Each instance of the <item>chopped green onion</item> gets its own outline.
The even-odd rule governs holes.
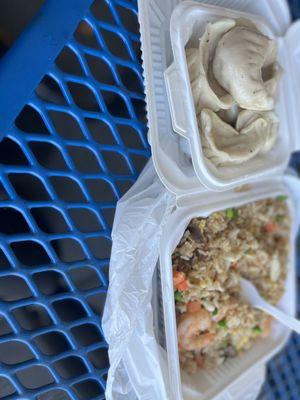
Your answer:
[[[252,331],[257,334],[261,334],[263,331],[261,327],[260,326],[256,326],[252,328]]]
[[[218,310],[216,307],[212,313],[213,317],[214,316],[218,314]]]
[[[276,216],[276,220],[278,223],[282,223],[283,222],[285,217],[283,216],[285,215],[278,215]]]
[[[277,196],[276,200],[281,201],[282,202],[287,200],[288,196],[284,195],[281,195]]]
[[[246,255],[248,255],[251,251],[251,249],[249,248],[243,253]]]
[[[177,290],[174,292],[174,295],[175,301],[182,302],[183,302],[183,297],[181,292]]]
[[[226,210],[226,215],[228,219],[232,220],[236,219],[238,215],[237,211],[233,208],[229,208],[227,209]]]
[[[218,322],[218,326],[223,329],[226,329],[227,328],[227,324],[225,319],[222,320]]]

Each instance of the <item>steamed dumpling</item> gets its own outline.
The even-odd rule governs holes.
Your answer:
[[[236,26],[222,36],[216,48],[213,64],[213,72],[215,77],[221,86],[230,93],[241,108],[261,111],[274,109],[274,99],[263,80],[262,71],[267,59],[270,55],[273,45],[271,40],[256,29],[249,27]]]
[[[254,131],[261,133],[265,136],[265,140],[264,144],[260,150],[261,153],[265,153],[272,149],[275,144],[277,138],[279,126],[279,118],[273,111],[259,112],[247,110],[244,110],[239,113],[236,125],[236,130],[240,132],[240,134],[250,134]]]
[[[282,68],[277,61],[277,49],[276,45],[273,41],[270,46],[269,51],[266,56],[265,62],[263,66],[262,73],[262,78],[265,84],[266,89],[275,100],[278,84],[283,73],[283,69]]]
[[[238,103],[233,103],[230,109],[224,110],[220,110],[218,113],[219,117],[225,122],[233,126],[235,126],[240,110],[241,110],[237,104]]]
[[[215,50],[216,47],[223,34],[225,33],[235,26],[235,21],[231,19],[223,19],[215,23],[209,23],[206,28],[204,35],[200,38],[199,49],[193,48],[186,50],[188,68],[189,72],[193,96],[197,113],[198,115],[203,108],[209,108],[215,111],[222,109],[227,109],[231,107],[232,103],[232,98],[218,83],[214,77],[211,70],[211,65]]]
[[[268,151],[274,144],[277,136],[278,120],[276,116],[273,112],[267,113],[258,113],[251,111],[242,111],[239,115],[237,121],[236,129],[222,120],[216,113],[208,109],[204,109],[201,113],[200,118],[201,132],[204,155],[216,166],[221,165],[226,165],[239,164],[245,162],[254,157],[259,153]]]

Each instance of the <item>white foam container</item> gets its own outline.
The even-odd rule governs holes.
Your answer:
[[[289,331],[276,323],[269,340],[259,343],[253,351],[227,363],[214,373],[200,372],[195,377],[181,376],[179,367],[172,274],[171,255],[191,218],[195,216],[205,216],[217,210],[240,205],[288,191],[293,198],[296,192],[300,197],[300,188],[297,178],[283,178],[283,173],[291,152],[299,148],[300,135],[295,134],[300,128],[295,99],[300,99],[300,88],[296,73],[300,60],[300,24],[290,25],[289,9],[285,0],[209,0],[194,2],[182,6],[175,12],[187,12],[185,6],[194,7],[205,4],[221,6],[236,9],[232,11],[210,8],[211,13],[226,15],[241,15],[237,11],[255,14],[254,19],[264,26],[264,30],[278,40],[280,56],[280,61],[287,72],[281,85],[281,101],[279,105],[281,116],[284,112],[279,142],[282,147],[282,155],[279,147],[274,151],[273,159],[263,160],[245,174],[228,179],[213,176],[201,159],[197,168],[191,149],[196,143],[201,151],[199,141],[185,125],[185,123],[195,126],[195,115],[187,72],[186,61],[173,58],[173,52],[183,56],[184,44],[188,39],[183,29],[176,39],[172,38],[173,50],[171,45],[170,26],[171,16],[175,8],[183,2],[179,0],[138,0],[143,62],[149,131],[148,136],[152,151],[152,156],[157,173],[167,189],[176,194],[177,206],[168,222],[161,242],[160,269],[162,284],[162,298],[158,297],[157,310],[163,302],[164,322],[160,313],[157,319],[158,336],[162,345],[166,347],[168,355],[168,365],[172,400],[216,399],[255,399],[264,380],[265,369],[264,363],[280,350],[288,338]],[[294,242],[295,228],[291,238],[292,248],[285,296],[279,305],[292,315],[295,309]],[[238,185],[251,181],[252,191],[238,194],[234,189]],[[173,71],[178,78],[169,90],[169,100],[165,83],[164,74],[168,66],[167,81],[174,81]],[[291,203],[291,211],[295,213],[298,221],[299,210]],[[179,18],[178,23],[179,31],[186,23]],[[185,114],[181,113],[182,108],[187,111],[188,121]],[[299,53],[295,48],[299,42]],[[180,135],[173,129],[173,124]],[[263,15],[265,23],[260,20]],[[204,8],[207,17],[208,9]],[[296,68],[291,67],[293,61]]]
[[[295,72],[295,26],[291,36],[290,29],[284,37],[278,36],[269,23],[262,18],[255,15],[208,5],[199,4],[198,2],[186,1],[178,5],[172,13],[170,25],[170,35],[174,57],[174,61],[165,73],[166,84],[174,132],[175,131],[188,140],[188,145],[183,150],[190,155],[195,172],[201,184],[213,190],[224,190],[268,175],[283,173],[287,166],[291,152],[299,149],[299,118],[293,106],[298,104],[300,100],[298,91],[293,89],[299,78]],[[254,22],[258,29],[276,42],[278,47],[278,59],[285,71],[285,75],[279,86],[279,95],[276,110],[280,120],[280,127],[277,141],[272,150],[265,154],[259,155],[244,163],[230,166],[216,166],[207,159],[203,154],[201,141],[188,72],[186,57],[186,47],[198,47],[199,39],[203,34],[208,22],[214,22],[223,18],[239,19],[243,17]],[[300,38],[300,24],[296,32]],[[290,86],[292,80],[294,86]]]
[[[206,217],[216,211],[225,209],[229,207],[236,207],[265,198],[271,198],[283,194],[287,194],[289,198],[289,206],[291,215],[294,222],[290,238],[290,246],[291,250],[288,263],[288,274],[285,293],[278,306],[288,314],[295,315],[296,298],[295,281],[295,239],[297,234],[300,211],[297,200],[300,194],[300,181],[294,177],[286,177],[283,184],[283,178],[272,178],[266,181],[261,181],[251,184],[251,190],[244,192],[238,192],[233,189],[219,193],[206,192],[192,198],[186,199],[186,204],[179,205],[169,219],[162,236],[160,248],[160,269],[164,310],[166,344],[168,359],[170,386],[173,390],[172,399],[201,400],[225,398],[245,399],[241,397],[229,397],[232,390],[243,394],[254,384],[248,375],[253,368],[265,363],[285,345],[290,333],[289,329],[274,321],[270,337],[256,342],[252,348],[238,357],[227,361],[222,366],[210,371],[199,370],[195,375],[189,375],[184,372],[180,373],[176,327],[176,320],[174,302],[174,290],[172,280],[172,253],[182,237],[187,226],[192,218],[201,216]],[[245,387],[240,380],[246,377],[249,385]]]
[[[213,190],[223,190],[271,174],[282,173],[287,166],[291,151],[294,150],[292,137],[295,132],[295,127],[289,126],[288,121],[292,112],[291,104],[295,104],[294,93],[286,90],[286,80],[280,83],[279,100],[276,110],[280,119],[280,130],[278,139],[273,149],[266,154],[260,155],[242,164],[223,167],[213,165],[203,154],[201,141],[193,99],[186,59],[186,47],[198,47],[199,39],[203,34],[208,22],[214,22],[222,18],[231,18],[236,19],[244,17],[254,22],[258,29],[277,42],[280,62],[284,67],[288,75],[292,67],[285,61],[289,59],[285,40],[277,37],[268,24],[264,22],[262,18],[249,14],[188,1],[178,5],[172,13],[170,27],[170,33],[174,57],[174,61],[165,73],[167,91],[169,100],[173,129],[187,140],[189,145],[182,149],[190,155],[194,169],[199,180],[204,186]]]
[[[191,141],[176,134],[173,128],[164,76],[164,72],[174,61],[170,32],[170,21],[172,13],[177,5],[184,3],[179,0],[138,0],[141,35],[145,84],[148,114],[149,135],[149,141],[151,145],[154,164],[158,174],[167,188],[178,196],[203,191],[203,185],[197,175],[191,158],[183,151],[181,142],[185,143],[183,147],[189,148]],[[300,41],[300,24],[296,23],[291,26],[290,21],[289,9],[285,0],[207,0],[192,3],[220,5],[228,8],[233,7],[239,11],[254,14],[263,18],[271,31],[277,36],[279,41],[286,43],[287,58],[282,62],[286,72],[282,86],[286,87],[286,96],[291,98],[290,102],[284,101],[285,106],[290,117],[283,120],[282,128],[286,122],[288,126],[286,136],[293,130],[292,141],[285,138],[282,139],[285,144],[285,157],[281,156],[282,164],[278,171],[282,172],[287,160],[286,152],[288,145],[290,152],[299,148],[298,137],[296,133],[300,124],[296,109],[296,103],[292,101],[293,97],[300,99],[300,83],[296,72],[300,70],[300,60],[297,45]],[[234,182],[221,182],[221,186],[214,181],[206,182],[206,186],[219,191],[238,184],[238,180]],[[286,68],[285,62],[290,65],[294,64],[295,68]],[[244,181],[249,180],[248,176],[244,176]],[[189,86],[189,79],[185,83]]]

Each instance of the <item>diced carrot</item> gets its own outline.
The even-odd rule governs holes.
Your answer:
[[[201,310],[201,306],[199,302],[197,301],[191,301],[187,303],[187,311],[191,313],[196,312],[200,310]]]
[[[173,281],[174,287],[177,287],[177,285],[184,281],[186,278],[185,274],[186,273],[182,272],[179,271],[173,270]]]
[[[187,279],[185,279],[185,280],[176,285],[176,289],[181,291],[185,291],[189,289],[189,283]]]
[[[279,228],[276,222],[269,222],[266,226],[265,224],[264,230],[268,233],[274,233],[278,232]]]

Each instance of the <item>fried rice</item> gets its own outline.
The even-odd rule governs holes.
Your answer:
[[[236,356],[253,345],[255,341],[268,336],[271,329],[271,318],[262,311],[253,308],[242,299],[239,281],[240,276],[252,281],[262,296],[270,303],[277,304],[284,292],[287,268],[291,222],[285,195],[276,198],[257,201],[238,208],[215,212],[206,218],[194,218],[190,223],[172,256],[174,289],[180,361],[182,368],[193,374],[198,368],[213,368],[223,363],[227,358]],[[202,324],[201,329],[196,321],[197,314]]]

